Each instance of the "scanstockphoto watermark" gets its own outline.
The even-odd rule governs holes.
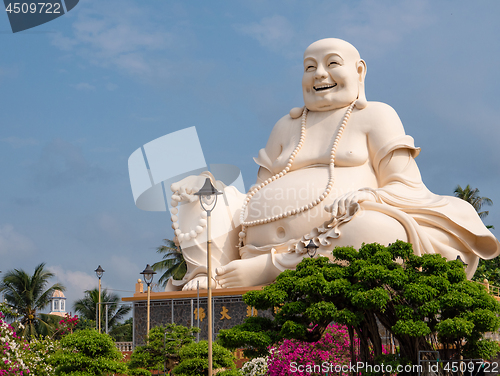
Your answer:
[[[245,214],[245,220],[249,221],[276,216],[286,213],[315,201],[319,196],[323,194],[324,188],[311,183],[306,183],[299,188],[291,186],[259,190],[252,198],[249,204],[248,210]],[[318,218],[328,219],[329,215],[325,210],[325,205],[331,205],[335,198],[339,198],[346,194],[355,190],[344,189],[333,188],[328,196],[329,198],[320,205],[315,206],[301,214],[302,217],[306,217],[308,221]]]
[[[347,364],[336,364],[328,362],[324,362],[320,364],[300,364],[296,362],[290,362],[290,370],[292,373],[313,374],[333,374],[348,373],[371,372],[378,372],[391,374],[393,373],[414,372],[412,373],[424,372],[425,368],[429,368],[425,371],[432,372],[438,372],[438,364],[420,365],[400,365],[394,366],[390,364],[380,364],[374,365],[362,362],[351,363]]]

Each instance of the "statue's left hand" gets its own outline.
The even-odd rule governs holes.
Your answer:
[[[338,217],[342,216],[348,212],[351,207],[364,201],[371,201],[375,202],[376,200],[375,196],[372,192],[368,191],[352,191],[341,196],[334,200],[333,204],[325,207],[325,211],[332,213],[332,217]]]

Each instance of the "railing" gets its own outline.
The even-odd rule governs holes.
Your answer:
[[[496,297],[500,297],[500,287],[491,285],[489,284],[488,280],[484,279],[483,282],[476,282],[478,283],[484,286],[485,286],[486,290],[492,295]]]
[[[133,350],[133,342],[116,342],[115,344],[117,348],[120,352],[132,352]]]

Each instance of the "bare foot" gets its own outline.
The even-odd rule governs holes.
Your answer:
[[[226,265],[216,269],[216,279],[222,288],[243,287],[256,286],[270,283],[274,281],[281,271],[273,265],[271,255],[267,254],[247,259],[235,260]]]
[[[192,290],[196,290],[198,287],[198,281],[199,283],[199,288],[202,289],[207,289],[208,285],[207,284],[207,276],[197,276],[185,284],[182,289],[183,291]],[[220,287],[219,285],[218,287],[216,282],[212,277],[212,288],[220,288]]]

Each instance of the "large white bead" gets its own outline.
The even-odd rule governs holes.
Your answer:
[[[195,229],[196,233],[201,234],[203,231],[203,227],[199,226],[196,226]]]
[[[182,233],[180,229],[176,229],[174,232],[176,236],[178,236]]]
[[[176,215],[172,215],[171,217],[171,221],[173,222],[177,222],[178,221],[178,217]]]
[[[193,230],[191,230],[190,233],[191,238],[195,238],[197,236],[197,232]]]
[[[171,203],[170,203],[172,207],[177,207],[178,203],[178,201],[172,200],[171,199]]]
[[[203,213],[202,211],[200,215],[201,217],[202,218],[207,218],[207,214],[204,210]]]
[[[174,215],[178,214],[178,208],[172,208],[170,211],[172,215]]]
[[[202,218],[200,218],[198,223],[199,223],[200,226],[205,227],[207,224],[207,220]]]
[[[183,234],[180,236],[184,235],[184,239],[185,241],[189,241],[191,238],[190,234],[188,233],[184,233],[186,234]]]
[[[171,199],[177,201],[181,201],[181,197],[177,195],[173,194],[171,197]]]
[[[172,227],[174,230],[179,228],[179,224],[177,222],[173,222],[175,223],[172,223]]]

